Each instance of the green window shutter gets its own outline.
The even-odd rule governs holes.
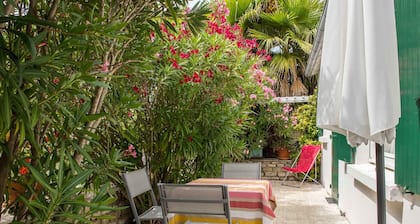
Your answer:
[[[333,132],[332,137],[332,151],[333,161],[332,168],[332,186],[331,186],[333,198],[337,199],[339,198],[338,191],[339,184],[338,180],[339,170],[339,160],[345,161],[345,162],[349,163],[353,163],[354,161],[354,156],[355,148],[354,148],[349,145],[348,145],[346,137],[343,135],[336,133]]]
[[[416,105],[416,101],[420,96],[420,13],[417,12],[420,7],[420,0],[399,0],[395,1],[399,57],[400,77],[401,99],[401,105],[402,115],[397,130],[397,135],[395,147],[395,176],[396,184],[407,188],[407,190],[420,195],[420,122],[419,115],[420,105]]]

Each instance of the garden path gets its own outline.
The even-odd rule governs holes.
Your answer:
[[[326,191],[321,185],[312,183],[304,183],[301,188],[290,187],[281,185],[281,181],[271,181],[275,195],[276,195],[277,206],[275,213],[277,217],[274,224],[349,224],[348,220],[343,216],[341,216],[338,206],[334,203],[330,203],[325,199],[329,197]],[[298,182],[288,181],[291,184],[299,184]]]

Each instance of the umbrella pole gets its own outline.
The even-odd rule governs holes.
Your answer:
[[[386,208],[385,187],[385,177],[384,156],[384,150],[383,146],[377,143],[375,144],[376,156],[376,171],[377,193],[377,214],[378,224],[386,224]]]

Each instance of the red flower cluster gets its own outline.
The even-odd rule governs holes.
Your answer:
[[[22,175],[25,175],[29,173],[29,168],[25,166],[21,166],[23,167],[20,167],[18,172]]]
[[[215,99],[215,103],[217,104],[221,104],[223,101],[224,97],[222,95],[220,96],[219,97]]]
[[[179,56],[180,54],[180,58],[184,59],[188,59],[190,57],[190,53],[188,53],[180,52]]]
[[[170,53],[171,51],[172,55],[176,55],[177,53],[177,52],[173,46],[170,46]]]
[[[180,80],[180,84],[184,84],[190,82],[197,83],[201,83],[202,79],[201,76],[206,75],[208,76],[206,77],[213,78],[214,76],[214,74],[212,70],[204,71],[205,70],[200,70],[200,72],[194,72],[192,76],[189,76],[185,74],[183,76],[183,80]]]
[[[190,32],[187,27],[187,24],[184,20],[181,24],[180,31],[181,31],[178,36],[171,34],[167,28],[165,23],[161,23],[159,26],[159,27],[163,34],[166,39],[170,41],[177,40],[179,40],[185,37],[189,37],[190,36]],[[175,25],[174,23],[173,25]]]
[[[169,59],[172,64],[172,66],[173,68],[182,70],[182,68],[178,63],[176,59]]]
[[[209,54],[216,51],[221,47],[218,45],[214,45],[216,46],[211,46],[207,51],[204,56],[206,57],[204,58],[207,58],[211,55]]]
[[[227,65],[223,64],[218,64],[217,66],[221,72],[228,71],[229,69],[229,67]]]
[[[142,91],[139,87],[135,86],[133,86],[132,89],[135,93],[140,94],[144,95],[142,96],[147,96],[148,91],[147,91],[146,87],[143,87]]]
[[[256,39],[241,39],[237,41],[237,46],[240,48],[247,48],[251,49],[256,48],[258,47],[258,43],[257,43]]]
[[[192,54],[198,54],[199,52],[199,50],[198,49],[194,49],[189,52]]]
[[[229,13],[229,9],[226,6],[225,1],[218,1],[216,7],[217,5],[215,12],[211,14],[211,17],[208,23],[207,32],[210,34],[215,34],[224,35],[225,38],[232,41],[236,41],[236,46],[245,49],[249,49],[249,52],[252,53],[254,49],[258,48],[258,43],[256,39],[246,39],[242,36],[242,32],[240,27],[237,23],[232,26],[226,22],[226,17]],[[258,50],[257,55],[261,56],[267,61],[271,61],[271,56],[267,54],[266,50]],[[207,53],[204,57],[208,57]]]
[[[212,70],[208,70],[207,73],[207,77],[212,78],[214,77],[214,74]],[[200,75],[204,75],[205,73],[205,71],[201,70],[200,73]]]
[[[133,86],[132,89],[134,92],[139,94],[140,93],[140,89],[136,86]]]

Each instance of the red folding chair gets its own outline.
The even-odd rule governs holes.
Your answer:
[[[301,174],[299,173],[304,174],[304,178],[303,179],[299,185],[294,187],[299,187],[302,185],[306,178],[308,178],[317,183],[319,182],[315,180],[315,179],[309,176],[309,173],[312,168],[316,162],[317,155],[319,154],[321,147],[320,145],[307,145],[303,146],[298,156],[293,163],[291,167],[283,167],[283,169],[287,171],[285,176],[282,182],[283,185],[287,185],[285,182],[290,172],[296,174],[294,175]]]

